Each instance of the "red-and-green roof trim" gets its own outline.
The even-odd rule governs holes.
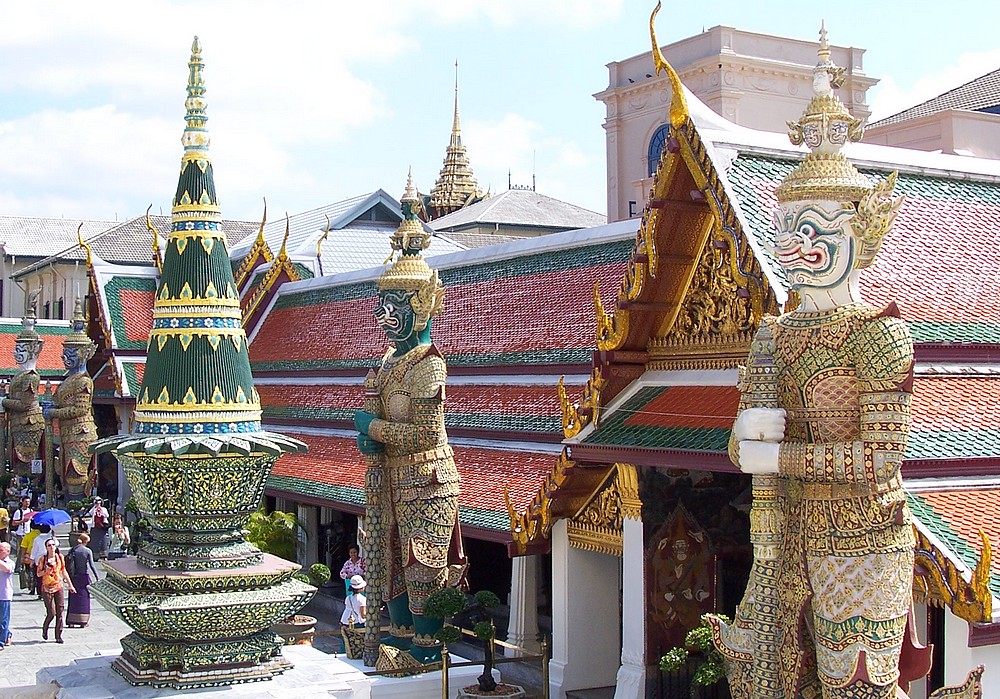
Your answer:
[[[112,275],[103,286],[103,293],[109,311],[111,328],[114,340],[113,349],[146,352],[149,334],[152,328],[152,312],[158,279],[151,277],[144,277]]]
[[[895,192],[907,197],[873,267],[863,272],[861,284],[867,301],[876,306],[895,300],[917,344],[1000,344],[1000,297],[996,272],[1000,267],[1000,184],[945,177],[899,173]],[[766,251],[773,228],[772,215],[777,204],[773,190],[799,161],[741,152],[726,173],[739,201],[739,205],[760,248]],[[890,170],[861,170],[873,180],[885,179]],[[781,280],[784,274],[767,251],[764,257]]]
[[[726,453],[732,424],[735,418],[739,393],[734,386],[645,386],[601,419],[598,428],[580,441],[583,446],[618,447],[625,449],[662,450]],[[928,462],[946,462],[950,459],[975,460],[1000,460],[1000,377],[943,376],[939,377],[918,376],[914,381],[911,429],[907,444],[906,460],[913,466],[927,467]]]
[[[470,385],[453,385],[447,387],[445,423],[449,430],[531,433],[561,438],[561,416],[556,389],[550,386]],[[281,424],[314,424],[318,427],[352,428],[354,415],[364,398],[362,386],[338,384],[316,385],[263,384],[257,383],[265,421]]]
[[[979,538],[979,529],[984,530],[995,548],[1000,540],[1000,485],[991,487],[952,488],[926,492],[907,492],[908,503],[914,516],[972,571],[980,561],[982,545]],[[1000,563],[994,549],[989,582],[990,591],[996,597],[1000,597]]]

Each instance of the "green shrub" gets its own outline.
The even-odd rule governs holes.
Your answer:
[[[669,650],[660,658],[659,666],[662,671],[671,672],[683,669],[692,657],[698,658],[699,662],[692,676],[692,684],[705,686],[713,684],[725,677],[723,657],[713,645],[711,629],[704,615],[699,625],[686,633],[684,646],[675,647]],[[727,623],[731,623],[729,618],[722,615],[714,615]]]
[[[66,510],[71,513],[75,514],[83,512],[85,508],[85,505],[83,501],[76,499],[72,499],[74,500],[69,500],[66,504]]]
[[[310,566],[308,573],[309,580],[313,585],[318,587],[326,583],[331,579],[332,575],[330,568],[322,563],[315,563]]]

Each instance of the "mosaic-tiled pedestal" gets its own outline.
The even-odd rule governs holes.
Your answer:
[[[275,623],[296,613],[312,596],[316,589],[291,577],[300,566],[265,553],[261,564],[235,569],[176,572],[150,569],[131,557],[106,563],[107,577],[89,588],[96,599],[136,631],[122,639],[122,653],[112,667],[130,683],[192,688],[268,679],[292,667],[281,655],[282,639],[268,629]]]

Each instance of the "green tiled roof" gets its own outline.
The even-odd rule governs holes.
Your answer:
[[[363,507],[365,499],[363,488],[334,485],[296,478],[271,475],[267,481],[267,487],[285,492],[319,498],[326,500]],[[510,529],[510,520],[506,511],[496,511],[464,506],[460,506],[459,519],[462,526],[473,527],[505,532]]]
[[[140,313],[150,317],[153,306],[145,306],[140,309],[127,308],[122,305],[121,291],[134,291],[155,294],[157,283],[157,279],[150,277],[129,277],[116,275],[111,278],[104,287],[104,295],[108,304],[111,323],[119,349],[136,350],[145,350],[147,346],[147,338],[129,340],[126,332],[129,322],[137,319]]]
[[[907,322],[915,343],[988,343],[1000,344],[1000,323],[992,323],[986,322],[980,323],[962,322],[950,323],[944,322],[917,321]]]
[[[455,428],[550,433],[562,431],[560,418],[532,415],[507,415],[484,413],[463,413],[445,412],[445,422],[447,429]],[[356,409],[297,406],[273,406],[263,405],[263,415],[265,419],[301,420],[311,422],[352,422]]]
[[[912,431],[908,438],[905,458],[910,459],[954,458],[967,457],[1000,457],[1000,429],[941,430]]]
[[[913,515],[970,569],[975,569],[980,559],[979,553],[944,519],[927,503],[918,494],[907,492],[906,497]],[[991,572],[989,586],[993,596],[1000,596],[1000,577],[994,568]]]
[[[655,386],[643,388],[612,413],[600,421],[599,428],[583,440],[584,444],[593,445],[720,452],[727,451],[730,430],[716,427],[667,427],[626,424],[626,420],[670,387]]]

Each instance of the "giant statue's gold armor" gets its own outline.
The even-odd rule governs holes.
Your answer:
[[[30,462],[37,458],[41,437],[45,429],[43,413],[38,399],[39,375],[35,367],[44,343],[35,330],[37,298],[40,292],[36,290],[26,295],[25,314],[22,319],[22,332],[15,338],[14,359],[21,370],[13,376],[8,389],[8,394],[2,401],[2,406],[8,417],[15,471],[20,475],[27,475],[30,471]]]
[[[913,585],[914,535],[902,485],[901,469],[910,422],[914,345],[893,303],[878,309],[862,302],[859,271],[871,265],[903,199],[892,195],[896,174],[873,186],[839,151],[846,142],[861,140],[862,128],[833,93],[844,73],[833,62],[822,30],[813,97],[799,122],[789,122],[791,142],[808,146],[812,152],[778,186],[774,254],[801,303],[794,311],[762,320],[741,378],[741,404],[730,442],[731,459],[754,479],[750,527],[755,559],[747,589],[732,625],[710,616],[716,648],[723,654],[733,699],[893,699],[906,694],[897,686]],[[962,692],[947,696],[977,697],[978,675],[973,674]]]
[[[433,637],[443,621],[424,616],[424,606],[429,594],[455,582],[453,573],[464,565],[458,517],[459,477],[444,425],[446,368],[444,359],[430,340],[430,319],[442,309],[444,288],[419,253],[430,242],[415,214],[416,194],[409,181],[402,202],[405,217],[393,239],[393,247],[402,254],[379,278],[379,303],[375,310],[376,319],[392,343],[375,374],[367,379],[365,409],[355,414],[359,448],[366,456],[366,525],[369,534],[368,571],[373,579],[369,594],[369,638],[366,643],[366,664],[373,664],[379,603],[387,603],[393,628],[389,639],[384,640],[381,661],[385,670],[439,660],[441,643]]]
[[[72,331],[64,341],[62,358],[68,373],[56,390],[51,405],[44,406],[45,418],[58,420],[63,484],[69,497],[79,497],[86,494],[89,481],[93,478],[92,457],[89,451],[90,445],[98,438],[92,410],[93,381],[86,372],[87,362],[93,355],[97,347],[84,332],[85,319],[80,299],[76,299]]]

